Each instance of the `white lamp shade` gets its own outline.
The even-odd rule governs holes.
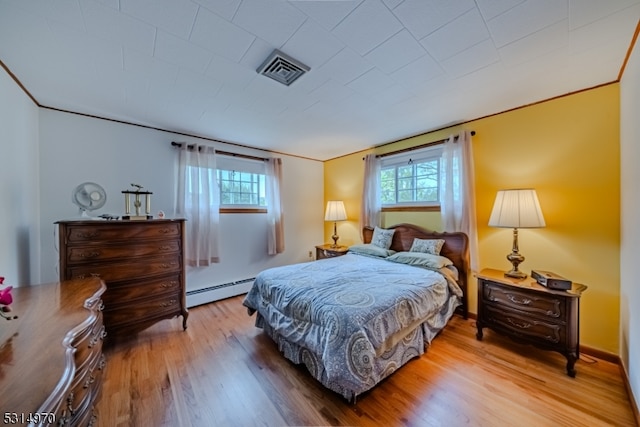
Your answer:
[[[347,217],[343,201],[328,201],[325,213],[325,221],[339,221],[346,220]]]
[[[514,228],[536,228],[545,227],[545,222],[535,189],[512,189],[498,191],[491,215],[489,221],[489,226],[495,227]]]

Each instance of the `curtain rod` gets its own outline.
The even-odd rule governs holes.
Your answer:
[[[260,157],[242,154],[224,151],[215,149],[216,154],[228,156],[237,157],[254,160],[259,161],[267,161],[270,159],[266,158]],[[175,142],[171,142],[171,145],[175,147],[182,147],[182,143]],[[195,148],[195,145],[187,145],[187,149],[192,150]]]
[[[431,146],[443,144],[450,139],[446,138],[444,139],[430,142],[419,145],[418,146],[410,147],[382,154],[376,155],[376,158],[382,158],[387,156],[394,155],[406,152],[408,152],[424,148]],[[474,131],[469,132],[473,136],[477,133]],[[458,140],[458,136],[454,136],[454,140]]]

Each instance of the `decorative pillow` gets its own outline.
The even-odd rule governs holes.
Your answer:
[[[391,255],[395,254],[395,251],[387,249],[382,248],[378,246],[370,244],[356,244],[358,245],[353,245],[349,247],[349,252],[357,253],[358,254],[379,257],[383,257],[385,258]]]
[[[373,233],[371,244],[380,247],[384,249],[389,249],[391,245],[393,236],[396,229],[383,229],[376,226]]]
[[[439,269],[454,264],[451,260],[445,257],[421,252],[399,252],[387,258],[387,260],[404,264],[435,269]]]
[[[431,254],[436,255],[440,254],[441,249],[445,242],[443,239],[423,239],[416,238],[415,237],[409,252],[418,252]]]

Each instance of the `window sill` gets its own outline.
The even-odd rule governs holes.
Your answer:
[[[440,212],[441,210],[440,206],[397,206],[393,207],[382,207],[382,212]]]
[[[246,213],[252,214],[261,213],[267,213],[267,209],[265,208],[220,208],[219,211],[221,214]]]

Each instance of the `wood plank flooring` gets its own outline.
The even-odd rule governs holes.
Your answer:
[[[609,426],[635,426],[635,421],[618,365],[583,355],[576,365],[576,379],[565,375],[565,358],[558,354],[519,345],[486,329],[483,342],[475,339],[475,321],[455,317],[422,357],[413,360],[373,389],[359,397],[355,405],[326,389],[310,376],[304,367],[296,366],[282,357],[272,340],[254,326],[255,317],[249,317],[241,304],[243,295],[191,309],[187,331],[182,331],[180,319],[165,320],[129,339],[112,342],[106,348],[107,361],[101,398],[97,404],[98,426],[327,426]]]

